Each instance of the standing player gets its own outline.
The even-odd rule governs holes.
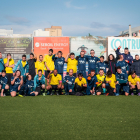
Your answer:
[[[0,51],[0,75],[3,69],[4,71],[5,67],[4,62],[2,57],[2,53]]]
[[[73,95],[74,93],[74,89],[75,77],[73,75],[73,71],[71,68],[69,71],[69,75],[66,75],[64,78],[63,84],[64,82],[65,95]]]
[[[77,55],[76,60],[78,60],[78,74],[81,73],[82,73],[84,78],[87,78],[86,71],[86,57],[84,57],[85,51],[81,51],[80,54],[80,56],[78,56]]]
[[[43,95],[45,95],[45,77],[42,73],[42,70],[38,70],[38,74],[34,77],[34,88],[35,92],[38,92],[38,94],[41,94],[41,90],[43,90]]]
[[[38,60],[35,64],[36,72],[36,76],[38,74],[38,70],[42,70],[42,74],[44,75],[44,71],[45,65],[43,59],[43,55],[39,55],[39,62]]]
[[[95,94],[100,95],[103,93],[104,95],[106,93],[106,89],[105,78],[104,70],[102,69],[100,69],[99,72],[100,73],[96,75],[97,79],[98,82],[96,82],[97,88],[96,92],[97,90],[97,93]]]
[[[57,89],[58,90],[57,95],[60,95],[62,93],[62,89],[64,89],[64,86],[62,84],[62,78],[60,74],[59,75],[56,69],[52,72],[54,73],[49,73],[48,77],[48,82],[50,80],[50,84],[49,82],[47,83],[47,87],[46,88],[49,93],[47,94],[50,95],[48,94],[53,95],[52,90],[55,90],[55,93]]]
[[[30,59],[28,60],[29,68],[29,73],[32,77],[32,80],[34,80],[35,74],[36,76],[35,69],[35,63],[37,59],[36,53],[35,55],[32,49],[32,53],[30,53]]]
[[[96,70],[96,65],[98,60],[99,61],[101,60],[97,57],[93,55],[95,55],[95,52],[92,48],[90,52],[91,56],[86,56],[88,63],[88,74],[90,74],[91,70]]]
[[[129,88],[128,79],[128,75],[127,74],[122,72],[122,70],[120,66],[117,67],[116,78],[116,82],[117,80],[116,85],[116,96],[119,96],[120,90],[123,89],[123,92],[124,90],[126,96],[130,95],[129,94]]]
[[[132,65],[132,72],[133,70],[137,72],[136,73],[140,78],[140,61],[138,53],[136,56],[135,54],[135,58]]]
[[[100,56],[100,62],[97,63],[96,68],[96,72],[99,73],[99,70],[102,69],[103,69],[105,74],[106,74],[106,70],[108,67],[108,66],[104,61],[104,56]]]
[[[87,87],[86,94],[88,95],[93,94],[91,95],[95,95],[95,90],[97,79],[96,75],[95,74],[95,70],[91,70],[91,72],[88,77],[87,80]]]
[[[65,60],[65,61],[67,64],[67,76],[68,74],[70,69],[74,70],[73,71],[73,76],[76,77],[77,69],[78,62],[75,58],[75,54],[73,53],[69,53],[71,54],[68,54]]]
[[[8,80],[6,76],[6,71],[4,70],[2,70],[2,74],[0,78],[0,85],[1,95],[0,96],[2,97],[7,95],[3,92],[6,92],[9,88],[9,86],[7,84]]]
[[[130,93],[133,97],[134,93],[134,90],[136,90],[138,94],[139,97],[140,95],[140,78],[137,76],[135,71],[133,71],[132,70],[131,75],[128,76],[128,80],[130,88]]]
[[[47,78],[49,73],[53,71],[54,69],[54,61],[52,59],[53,55],[53,51],[51,48],[49,51],[49,54],[44,57],[45,69],[45,78]]]
[[[20,70],[17,70],[15,73],[15,77],[14,75],[11,79],[10,92],[11,96],[14,97],[15,97],[17,92],[21,90],[20,89],[23,83],[23,76],[22,78]]]
[[[124,59],[122,54],[120,54],[119,57],[119,59],[116,64],[116,67],[121,67],[123,73],[127,73],[128,75],[129,70],[129,66],[128,65]]]
[[[11,57],[11,55],[9,52],[7,55],[7,58],[4,59],[5,68],[6,72],[6,75],[8,79],[8,85],[11,85],[11,78],[13,75],[14,61]]]
[[[62,78],[62,82],[63,80],[63,71],[65,60],[64,56],[63,58],[62,56],[62,52],[60,51],[59,50],[57,54],[58,58],[57,56],[56,58],[54,54],[52,58],[54,60],[55,68],[56,70],[57,68],[58,74],[60,74]]]

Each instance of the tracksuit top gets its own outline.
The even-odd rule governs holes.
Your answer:
[[[34,92],[34,82],[31,80],[30,82],[28,79],[25,85],[25,94],[27,91],[29,95],[33,90]]]
[[[67,82],[68,85],[73,86],[75,81],[75,77],[73,76],[66,75],[64,78],[64,82],[63,80],[64,84],[67,80],[70,82]]]
[[[119,81],[119,84],[123,83],[127,83],[128,79],[128,75],[127,74],[122,72],[121,74],[120,74],[116,72],[116,81]]]
[[[89,71],[94,70],[96,70],[96,66],[98,60],[99,61],[101,60],[99,58],[94,56],[95,57],[90,56],[86,56],[86,58],[88,62],[88,69]]]
[[[91,76],[91,80],[87,80],[87,86],[92,87],[96,87],[96,83],[97,81],[98,83],[97,78],[95,74],[92,78]]]
[[[3,59],[1,57],[0,62],[0,72],[3,72],[1,71],[5,69],[5,68]]]
[[[4,77],[1,76],[0,79],[0,84],[2,85],[2,89],[5,89],[6,83],[7,85],[8,80],[6,76]]]
[[[17,91],[19,84],[20,86],[21,79],[18,78],[14,81],[16,82],[12,85],[10,85],[10,88],[16,89]],[[14,77],[13,75],[11,78],[11,81],[13,81]]]
[[[123,60],[124,61],[120,61],[118,60],[116,64],[116,67],[120,66],[122,70],[123,73],[126,73],[126,71],[129,71],[129,67],[127,63]]]
[[[98,62],[96,68],[96,72],[99,73],[99,70],[102,69],[104,70],[104,73],[106,73],[106,68],[108,68],[108,65],[104,62]]]
[[[34,78],[34,89],[35,91],[36,87],[38,87],[42,85],[43,84],[45,84],[45,76],[43,74],[40,81],[39,78],[38,73]]]
[[[53,56],[52,59],[54,60],[55,70],[56,68],[59,74],[63,74],[63,70],[65,61],[65,58],[63,57],[60,58],[56,57]]]

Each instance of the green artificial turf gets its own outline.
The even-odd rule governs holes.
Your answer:
[[[11,139],[16,140],[20,140],[24,139],[29,140],[78,140],[100,140],[104,139],[109,140],[113,140],[117,139],[124,140],[136,140],[140,139],[140,97],[136,96],[131,96],[127,97],[125,96],[111,97],[102,96],[83,96],[79,97],[73,96],[67,96],[63,95],[59,96],[53,95],[55,96],[51,96],[23,97],[24,98],[16,97],[13,98],[9,96],[5,97],[0,97],[0,140],[9,140]]]

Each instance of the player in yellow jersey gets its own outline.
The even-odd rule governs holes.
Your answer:
[[[86,94],[87,82],[85,78],[84,78],[82,73],[79,73],[77,78],[75,80],[75,88],[76,94],[77,96],[81,96]]]
[[[130,93],[133,97],[134,93],[134,90],[137,90],[138,96],[140,96],[140,78],[137,76],[135,71],[133,71],[132,70],[131,75],[128,76],[128,80],[130,88]]]
[[[111,95],[112,96],[116,94],[116,76],[113,74],[112,73],[110,70],[107,72],[106,80],[105,78],[106,84],[106,90],[107,88],[106,96]]]
[[[49,73],[52,72],[53,72],[54,68],[54,61],[52,60],[53,54],[53,49],[50,49],[49,52],[49,54],[44,57],[45,69],[44,68],[45,72],[45,78],[47,78]]]
[[[43,55],[39,55],[39,62],[38,60],[35,64],[36,72],[36,76],[38,74],[38,70],[40,70],[41,68],[42,72],[43,76],[44,75],[44,71],[45,65],[43,59]]]
[[[64,89],[64,86],[62,84],[62,78],[60,74],[59,75],[56,69],[52,72],[54,73],[49,73],[48,77],[47,78],[50,82],[47,83],[47,87],[46,88],[48,92],[47,95],[53,95],[52,90],[55,90],[55,93],[57,90],[57,95],[60,95],[62,93],[62,89]]]
[[[4,63],[6,72],[6,74],[8,81],[7,83],[10,85],[11,85],[11,79],[13,75],[13,71],[14,65],[15,64],[13,58],[12,60],[11,55],[9,52],[7,55],[7,58],[4,59]]]
[[[78,62],[75,58],[75,54],[73,53],[69,53],[66,58],[65,61],[67,64],[67,76],[69,74],[69,70],[72,69],[73,71],[73,76],[76,77],[77,69]]]

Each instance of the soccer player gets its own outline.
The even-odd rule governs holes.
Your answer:
[[[50,80],[50,84],[48,81],[47,86],[46,88],[48,92],[47,96],[48,95],[53,95],[52,90],[55,90],[55,93],[57,89],[58,90],[57,95],[60,95],[62,93],[62,89],[64,89],[64,86],[62,84],[62,78],[60,74],[59,75],[56,69],[52,72],[54,73],[49,73],[48,77],[46,77]]]
[[[100,62],[97,63],[96,68],[96,72],[99,73],[99,70],[102,69],[103,69],[105,74],[106,74],[106,70],[108,67],[108,66],[104,61],[104,56],[100,56]]]
[[[77,93],[76,92],[76,96],[78,92],[79,93],[83,95],[86,94],[87,82],[85,78],[84,78],[82,73],[79,73],[77,78],[75,80],[75,90]]]
[[[87,78],[87,85],[86,94],[88,95],[92,95],[90,94],[95,95],[95,88],[96,86],[97,78],[95,74],[95,70],[91,70],[91,72]]]
[[[56,70],[57,68],[58,74],[60,74],[62,78],[62,82],[63,80],[63,71],[65,60],[64,56],[63,58],[62,56],[62,52],[60,51],[58,51],[57,56],[59,57],[55,57],[56,53],[55,55],[53,55],[52,59],[54,60],[55,68]]]
[[[67,64],[67,76],[68,74],[70,69],[73,69],[73,76],[76,77],[77,69],[78,62],[75,58],[75,54],[73,53],[69,53],[66,58],[65,61]]]
[[[105,78],[106,84],[106,90],[107,88],[106,96],[111,95],[112,97],[115,93],[116,96],[116,76],[113,74],[112,73],[110,70],[107,72],[106,80]]]
[[[135,88],[138,94],[136,95],[140,96],[140,78],[137,76],[135,71],[133,71],[132,70],[131,75],[128,76],[128,80],[130,88],[130,93],[133,97],[134,93]]]
[[[124,90],[126,96],[130,95],[129,94],[129,88],[128,79],[128,75],[127,74],[122,72],[122,70],[120,66],[117,67],[116,78],[116,82],[117,80],[116,85],[116,96],[119,96],[120,90],[123,89],[123,92]]]
[[[4,59],[5,68],[6,72],[6,75],[8,79],[8,83],[6,84],[11,85],[11,78],[13,75],[14,61],[11,57],[11,55],[9,52],[7,55],[7,58]]]
[[[29,66],[27,61],[26,60],[26,55],[22,55],[22,59],[18,61],[14,68],[13,69],[14,74],[16,70],[20,70],[21,72],[21,76],[23,76],[24,83],[26,81],[26,77],[29,73]]]
[[[35,69],[35,63],[37,59],[37,57],[35,53],[34,54],[33,49],[31,54],[30,52],[30,59],[28,60],[29,68],[29,73],[32,77],[32,80],[34,80],[35,74],[36,76]]]
[[[65,95],[73,95],[74,94],[74,90],[75,78],[73,75],[73,71],[71,68],[69,71],[69,75],[66,75],[64,78],[63,84],[64,82]]]
[[[5,67],[4,62],[2,57],[2,53],[0,51],[0,75],[3,69],[4,71]]]
[[[100,95],[103,93],[104,95],[106,93],[106,89],[105,78],[104,70],[102,69],[100,69],[99,72],[100,73],[96,75],[98,83],[97,81],[96,83],[96,87],[97,91],[96,89],[97,93],[95,94]]]
[[[91,56],[86,56],[86,58],[88,62],[88,74],[90,74],[91,70],[96,70],[96,65],[98,61],[99,61],[101,60],[97,57],[93,55],[95,55],[95,52],[92,48],[90,52]]]
[[[30,74],[27,76],[28,79],[25,85],[25,91],[24,91],[27,96],[37,96],[39,93],[35,91],[34,90],[34,81],[33,83],[32,78]]]
[[[129,70],[129,66],[128,65],[125,61],[122,54],[120,54],[119,57],[119,59],[116,64],[116,67],[119,67],[117,66],[121,67],[123,73],[127,73],[128,75]]]
[[[82,73],[84,78],[87,78],[86,71],[86,57],[84,57],[85,52],[83,51],[81,51],[80,54],[80,56],[78,56],[77,55],[76,60],[78,60],[78,74],[81,73]]]
[[[10,93],[12,97],[15,97],[17,92],[21,90],[20,89],[23,83],[23,76],[22,78],[20,70],[18,70],[16,71],[14,76],[12,76],[11,81],[10,89]]]
[[[119,55],[123,55],[124,61],[128,64],[129,68],[129,71],[133,62],[133,58],[130,54],[129,49],[127,47],[124,49],[124,53],[121,54],[120,51],[121,46],[119,46],[116,51],[116,54]]]
[[[38,70],[38,74],[34,77],[34,91],[37,92],[39,93],[37,94],[41,94],[41,90],[43,90],[43,96],[45,93],[45,77],[42,73],[42,70]]]
[[[135,54],[135,59],[133,61],[132,68],[131,69],[137,72],[136,73],[140,78],[140,61],[138,53],[136,56]]]
[[[44,75],[44,71],[45,65],[43,59],[43,55],[39,55],[39,62],[38,60],[35,64],[36,72],[36,76],[38,74],[38,70],[42,70],[42,74]]]
[[[7,84],[8,80],[6,76],[6,71],[4,70],[2,70],[2,74],[0,78],[0,87],[1,93],[1,97],[5,96],[7,95],[3,92],[6,92],[9,88],[9,86]]]

